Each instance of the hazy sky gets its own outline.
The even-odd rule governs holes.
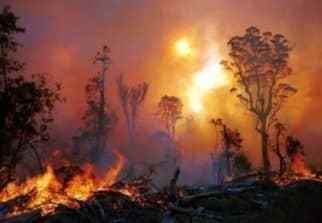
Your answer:
[[[176,39],[186,36],[190,38],[194,47],[199,49],[201,54],[211,47],[215,47],[221,57],[226,57],[226,43],[230,37],[240,34],[249,26],[254,25],[261,29],[284,34],[295,47],[293,53],[291,61],[294,71],[294,75],[291,79],[300,91],[289,110],[290,114],[285,116],[293,132],[299,134],[310,151],[322,151],[322,92],[321,88],[322,74],[322,0],[316,0],[86,0],[1,0],[0,6],[10,5],[15,13],[21,17],[21,24],[26,27],[27,34],[19,37],[24,46],[21,52],[30,72],[48,72],[53,80],[61,81],[64,86],[64,95],[68,100],[65,104],[59,107],[58,114],[57,126],[69,125],[72,130],[79,127],[77,123],[84,107],[83,90],[87,80],[95,70],[91,60],[101,45],[107,44],[111,47],[113,63],[108,81],[114,82],[113,78],[121,72],[125,73],[132,82],[147,80],[151,85],[148,105],[150,114],[159,97],[168,92],[175,95],[181,95],[180,86],[189,75],[185,75],[184,71],[195,68],[191,65],[183,67],[182,63],[173,58],[171,47]],[[110,92],[111,102],[115,97],[115,92],[111,86]],[[183,68],[178,69],[178,64]]]

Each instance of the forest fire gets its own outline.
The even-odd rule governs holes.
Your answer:
[[[293,158],[292,162],[290,167],[292,172],[296,175],[309,178],[315,176],[312,172],[310,168],[308,166],[304,155],[300,153],[301,154],[296,154]]]
[[[27,201],[20,206],[18,202],[9,213],[9,215],[14,215],[29,211],[36,209],[41,209],[43,215],[52,213],[58,205],[64,205],[69,207],[78,208],[79,206],[78,201],[86,201],[94,192],[105,190],[113,190],[112,186],[116,181],[118,176],[119,176],[124,165],[125,159],[119,152],[116,153],[117,159],[115,165],[108,169],[103,177],[99,178],[95,178],[95,169],[93,165],[89,164],[85,165],[83,173],[75,175],[67,182],[61,182],[56,175],[53,169],[49,164],[47,167],[45,173],[32,177],[21,183],[15,182],[9,183],[6,188],[3,189],[0,194],[0,202],[3,203],[23,197],[27,197]],[[127,189],[119,189],[118,191],[127,195],[127,196],[131,196],[131,191]]]
[[[34,5],[15,0],[2,0],[0,4],[0,122],[0,223],[103,223],[191,223],[208,222],[255,223],[259,222],[300,223],[320,222],[322,218],[322,162],[317,152],[321,147],[321,97],[319,75],[321,70],[318,32],[321,21],[322,0],[302,1],[251,1],[240,4],[236,1],[212,1],[158,0],[124,1],[74,1],[39,1]]]

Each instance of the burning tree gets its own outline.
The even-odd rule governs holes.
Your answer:
[[[84,120],[85,126],[84,128],[80,129],[80,135],[74,138],[75,143],[79,144],[81,142],[89,142],[91,149],[90,157],[94,162],[99,156],[104,151],[107,137],[115,123],[117,119],[116,114],[112,111],[111,111],[106,99],[106,86],[105,81],[108,68],[110,64],[110,57],[108,56],[109,50],[108,46],[104,46],[100,52],[98,52],[94,60],[94,64],[99,62],[101,65],[101,71],[91,78],[86,86],[86,95],[87,109],[82,119]]]
[[[307,165],[305,161],[305,157],[304,148],[300,140],[293,136],[287,136],[286,141],[286,153],[289,159],[290,163],[289,170],[294,174],[305,176],[311,175],[311,172]]]
[[[174,139],[175,138],[175,134],[177,121],[181,119],[182,117],[182,111],[183,105],[181,101],[178,97],[164,95],[166,96],[163,96],[158,104],[158,109],[157,114],[164,123],[167,131],[170,136]]]
[[[117,80],[116,82],[118,89],[118,93],[121,103],[127,126],[129,138],[131,142],[133,139],[133,135],[135,131],[136,127],[136,122],[140,106],[142,105],[146,97],[146,96],[149,86],[146,82],[141,83],[135,86],[129,86],[124,83],[123,75],[120,75]]]
[[[17,25],[19,18],[12,13],[9,7],[5,7],[0,15],[0,188],[2,188],[10,181],[14,174],[16,166],[30,148],[35,155],[39,163],[41,163],[36,147],[38,144],[49,140],[49,126],[53,119],[53,110],[56,102],[62,100],[59,93],[61,86],[57,83],[55,88],[51,89],[48,85],[46,75],[33,75],[27,79],[24,70],[24,64],[15,59],[14,55],[21,45],[15,39],[16,34],[24,33],[25,29]]]
[[[262,161],[265,178],[269,180],[270,162],[268,151],[269,129],[276,121],[276,117],[281,108],[288,98],[298,90],[288,84],[282,81],[292,73],[288,63],[291,48],[287,39],[281,34],[273,34],[269,32],[262,33],[257,27],[249,27],[243,36],[235,36],[228,41],[230,61],[223,61],[224,66],[233,73],[237,81],[237,85],[230,90],[235,93],[243,105],[252,113],[256,120],[256,131],[260,134],[261,140]]]
[[[274,125],[274,139],[270,141],[270,146],[273,152],[275,153],[279,160],[279,175],[280,177],[285,175],[285,173],[293,175],[303,175],[301,176],[309,175],[311,172],[306,163],[305,158],[304,148],[300,140],[293,136],[286,134],[287,129],[282,123],[278,122]]]
[[[285,139],[285,133],[286,129],[284,125],[282,123],[278,122],[274,125],[275,133],[275,137],[274,141],[271,146],[273,152],[275,153],[279,160],[279,175],[281,176],[286,172],[287,168],[286,158],[282,151],[281,150],[282,143],[282,139]]]
[[[242,139],[240,134],[238,130],[233,130],[227,127],[227,125],[221,120],[223,119],[212,119],[211,122],[218,131],[219,131],[224,151],[223,155],[225,160],[225,164],[227,172],[227,176],[231,177],[232,175],[232,169],[233,159],[236,154],[240,151],[241,147]]]

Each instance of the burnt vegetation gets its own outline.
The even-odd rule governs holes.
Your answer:
[[[118,76],[115,82],[110,81],[109,69],[111,64],[110,49],[103,45],[93,60],[99,71],[89,78],[85,88],[85,96],[86,110],[82,117],[82,126],[73,138],[74,147],[69,159],[56,152],[49,156],[53,159],[63,160],[64,165],[57,167],[51,166],[49,157],[42,155],[41,149],[49,143],[51,126],[55,117],[54,113],[57,103],[65,101],[61,94],[61,84],[50,81],[47,74],[26,74],[23,63],[17,59],[17,52],[21,46],[16,40],[16,36],[24,33],[25,29],[19,25],[19,18],[6,6],[0,13],[0,222],[44,222],[48,223],[69,222],[115,223],[136,222],[188,223],[193,222],[250,222],[279,222],[283,223],[318,222],[322,217],[322,178],[318,172],[312,172],[306,163],[304,146],[296,136],[290,134],[286,126],[279,121],[278,116],[281,109],[288,99],[297,92],[296,88],[286,82],[286,78],[293,73],[288,61],[293,48],[283,35],[264,32],[255,27],[249,27],[243,35],[231,38],[228,42],[229,57],[221,63],[234,75],[236,85],[230,90],[253,117],[256,124],[254,128],[260,137],[262,161],[260,168],[255,167],[249,159],[243,143],[247,138],[227,120],[219,118],[210,120],[208,124],[212,126],[219,141],[210,155],[213,177],[212,183],[207,185],[183,185],[179,182],[182,171],[180,157],[175,157],[175,166],[171,170],[170,176],[163,186],[156,184],[155,179],[163,165],[170,160],[163,160],[156,164],[148,162],[143,165],[145,169],[139,176],[127,176],[121,173],[127,159],[118,151],[112,150],[108,145],[117,122],[123,115],[128,135],[127,147],[134,146],[138,127],[139,115],[150,91],[149,83],[128,84],[123,75]],[[184,119],[184,105],[180,97],[164,95],[155,106],[156,116],[165,130],[162,134],[163,138],[171,142],[177,151],[177,127],[179,122]],[[31,157],[37,166],[38,173],[24,180],[19,178],[17,167],[23,164],[23,160]],[[112,166],[101,176],[96,176],[93,163],[102,160],[108,154],[114,158]],[[119,113],[112,109],[107,89],[115,84],[121,109]],[[270,154],[275,154],[279,165],[277,170],[272,169]]]

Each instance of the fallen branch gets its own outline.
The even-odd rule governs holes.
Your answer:
[[[170,203],[168,208],[172,213],[172,214],[176,213],[179,214],[187,215],[192,218],[193,217],[206,218],[213,219],[218,221],[222,221],[223,219],[223,217],[221,216],[216,216],[212,214],[210,214],[204,213],[205,209],[201,207],[200,207],[196,209],[191,208],[187,208],[179,207],[175,205],[172,203]]]
[[[181,168],[177,167],[174,173],[173,177],[170,182],[169,187],[169,200],[170,202],[174,202],[177,201],[178,197],[177,196],[177,183],[180,173],[180,169]]]
[[[221,195],[224,193],[221,191],[215,191],[213,192],[207,192],[194,195],[184,197],[180,199],[180,203],[184,204],[182,205],[187,205],[194,202],[195,201],[200,199],[207,198],[215,196]]]
[[[18,223],[22,222],[26,223],[39,222],[39,220],[41,217],[41,211],[39,210],[35,210],[27,213],[21,214],[20,215],[7,218],[1,219],[0,220],[1,223]]]

